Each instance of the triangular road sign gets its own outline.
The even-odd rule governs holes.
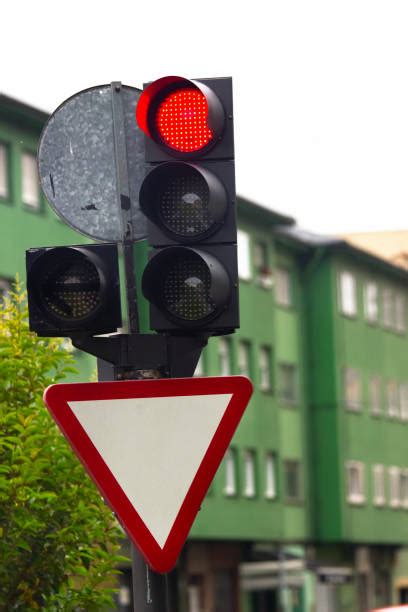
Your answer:
[[[203,499],[236,429],[252,393],[252,384],[247,378],[238,376],[197,378],[51,385],[44,393],[44,401],[55,420],[132,540],[155,571],[166,572],[173,568]]]

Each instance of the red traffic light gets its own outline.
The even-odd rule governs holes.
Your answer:
[[[225,111],[218,97],[211,88],[200,82],[174,76],[167,76],[153,82],[143,91],[136,109],[136,117],[139,127],[151,138],[164,149],[174,154],[186,157],[206,152],[217,142],[224,128],[225,122]]]

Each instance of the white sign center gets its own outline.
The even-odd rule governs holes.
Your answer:
[[[141,518],[158,543],[163,548],[182,504],[210,443],[230,401],[232,394],[208,395],[78,401],[68,401],[70,407],[131,503],[136,507]]]

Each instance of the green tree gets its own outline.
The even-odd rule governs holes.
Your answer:
[[[0,313],[0,609],[9,612],[13,610],[101,610],[111,605],[117,564],[122,559],[117,555],[121,532],[113,516],[49,415],[42,401],[43,390],[49,385],[64,378],[67,373],[73,371],[73,359],[63,347],[59,339],[39,338],[29,331],[25,294],[17,281],[13,294],[5,301]]]

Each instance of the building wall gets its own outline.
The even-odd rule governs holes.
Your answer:
[[[0,144],[5,145],[7,153],[9,186],[9,195],[0,199],[0,279],[5,279],[12,282],[17,274],[25,283],[25,251],[30,248],[38,246],[58,246],[68,244],[82,244],[90,241],[83,236],[72,230],[58,218],[47,203],[38,186],[39,194],[39,207],[27,206],[22,199],[22,156],[26,151],[35,155],[37,144],[41,129],[41,125],[29,121],[17,123],[4,113],[0,111]],[[75,350],[78,374],[71,376],[72,380],[88,380],[94,373],[96,365],[94,358]]]
[[[225,462],[220,468],[191,533],[192,538],[238,538],[242,540],[273,539],[296,541],[307,539],[309,533],[307,441],[303,434],[306,406],[305,401],[301,323],[302,304],[297,259],[290,250],[274,243],[269,227],[264,229],[249,215],[239,217],[239,228],[250,235],[251,274],[249,279],[241,279],[240,290],[241,328],[229,341],[231,349],[231,373],[240,373],[239,346],[241,342],[248,342],[250,356],[249,375],[254,384],[254,394],[232,443],[236,454],[237,488],[235,496],[225,495],[226,467]],[[271,271],[281,266],[290,273],[291,305],[277,305],[273,287],[262,287],[256,265],[255,248],[259,242],[267,246],[267,264]],[[285,484],[285,461],[298,461],[300,465],[301,491],[298,499],[289,500]],[[285,363],[296,368],[296,401],[286,401],[282,394],[280,369]],[[220,338],[211,338],[204,354],[205,375],[220,375],[219,350]],[[256,494],[249,498],[245,495],[245,473],[244,456],[247,449],[255,452],[255,472]],[[276,495],[272,500],[266,497],[265,457],[272,452],[276,461]],[[260,352],[263,346],[270,349],[271,389],[261,390]]]
[[[382,270],[378,270],[354,258],[342,256],[325,256],[315,268],[308,289],[308,300],[310,305],[309,344],[311,351],[310,367],[311,409],[313,415],[315,447],[314,464],[314,484],[316,495],[316,534],[319,539],[400,544],[408,539],[408,521],[406,500],[393,507],[391,502],[389,468],[394,466],[405,470],[408,463],[408,450],[406,444],[407,416],[402,414],[401,386],[408,382],[406,309],[404,315],[404,331],[384,327],[382,299],[384,289],[391,288],[394,297],[401,294],[407,305],[408,297],[405,283]],[[339,273],[349,271],[356,280],[357,311],[354,316],[341,314],[339,304]],[[364,465],[364,479],[362,500],[347,501],[348,491],[346,464],[355,461]],[[374,281],[378,286],[378,322],[369,323],[364,313],[364,290],[368,281]],[[357,372],[360,390],[357,405],[348,407],[345,395],[345,368],[351,368]],[[374,504],[373,476],[372,471],[375,464],[384,465],[384,504]],[[381,396],[379,414],[373,414],[370,398],[370,377],[379,375]],[[388,415],[387,386],[390,381],[395,381],[398,387],[398,416]]]

